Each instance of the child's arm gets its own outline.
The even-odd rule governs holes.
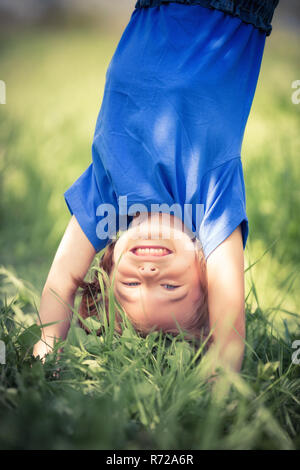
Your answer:
[[[56,253],[45,284],[42,293],[39,313],[42,325],[43,324],[59,321],[59,323],[44,328],[42,334],[42,339],[35,345],[33,355],[42,357],[49,352],[53,346],[55,337],[65,339],[69,328],[72,312],[62,301],[74,307],[74,300],[79,281],[84,279],[87,272],[96,253],[95,249],[82,230],[73,214],[70,220]],[[59,299],[50,289],[53,289],[60,297]]]
[[[239,225],[231,235],[210,254],[207,260],[208,294],[208,303],[210,328],[214,328],[212,347],[215,348],[217,356],[234,370],[238,372],[242,364],[244,352],[245,324],[244,285],[244,258],[241,228]]]

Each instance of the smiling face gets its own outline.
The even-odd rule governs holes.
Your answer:
[[[200,320],[197,318],[199,306],[203,303],[203,288],[204,284],[203,273],[200,267],[197,247],[188,234],[183,232],[183,223],[173,215],[154,213],[143,213],[138,217],[134,218],[130,228],[120,236],[115,245],[113,259],[114,265],[110,276],[111,280],[114,274],[114,292],[117,299],[129,318],[140,330],[148,332],[152,329],[160,329],[166,332],[178,331],[176,321],[183,330],[188,330]]]

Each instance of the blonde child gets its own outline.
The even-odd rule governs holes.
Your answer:
[[[249,229],[241,153],[243,137],[257,83],[266,38],[271,32],[271,20],[278,1],[260,2],[256,0],[139,0],[124,31],[108,68],[103,100],[96,126],[92,148],[92,162],[86,170],[64,194],[66,202],[72,216],[54,258],[41,298],[40,315],[43,324],[58,321],[56,325],[43,328],[44,340],[35,345],[34,354],[44,356],[52,346],[55,337],[65,338],[69,329],[70,310],[66,305],[73,306],[78,286],[84,287],[81,311],[86,316],[92,303],[90,292],[100,296],[96,278],[89,286],[83,282],[96,253],[107,247],[101,262],[110,278],[114,278],[114,291],[116,298],[138,331],[145,334],[154,328],[176,334],[179,326],[193,336],[199,336],[205,328],[212,329],[212,347],[223,361],[238,372],[243,361],[245,330],[244,299],[244,253]],[[51,293],[52,288],[65,301],[65,306]]]

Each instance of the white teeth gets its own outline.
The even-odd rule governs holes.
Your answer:
[[[167,254],[168,252],[168,250],[164,248],[138,248],[134,251],[139,255],[147,254],[160,255]]]

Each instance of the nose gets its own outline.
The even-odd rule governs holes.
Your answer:
[[[146,263],[138,267],[140,273],[144,276],[150,277],[154,277],[158,272],[159,271],[157,267],[154,264],[150,263]]]

